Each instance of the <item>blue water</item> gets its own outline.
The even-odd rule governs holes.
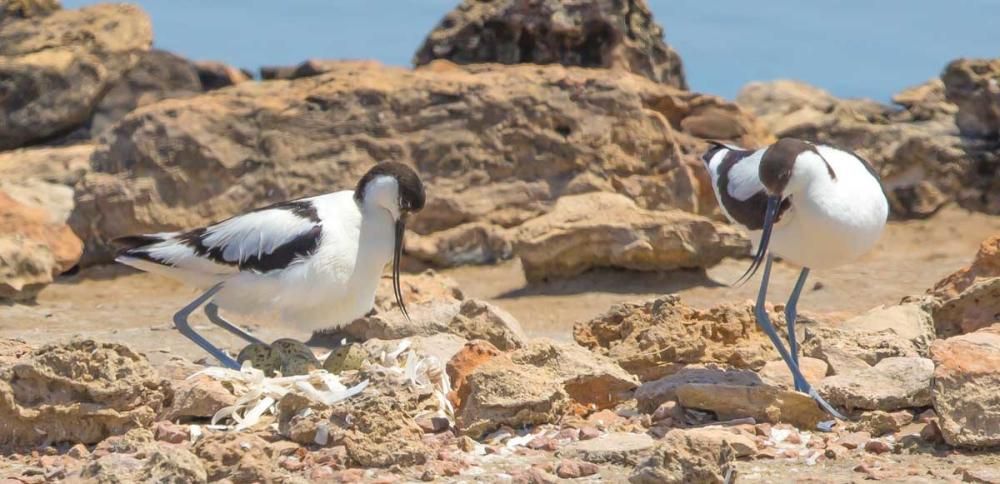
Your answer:
[[[825,0],[821,1],[791,0],[746,1],[734,0],[649,0],[656,19],[665,27],[665,39],[681,53],[692,89],[732,98],[748,81],[784,78],[800,79],[844,97],[868,97],[886,101],[894,92],[937,76],[948,61],[958,57],[1000,57],[1000,0]],[[138,0],[153,19],[156,46],[195,59],[219,60],[255,71],[265,64],[294,64],[306,58],[373,58],[388,64],[407,65],[425,35],[458,1],[454,0]],[[89,0],[62,0],[67,8],[96,2]]]

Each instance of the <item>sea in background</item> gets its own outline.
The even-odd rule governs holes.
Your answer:
[[[732,98],[749,81],[794,78],[819,86],[841,97],[868,97],[886,102],[894,92],[937,76],[948,61],[960,57],[997,57],[1000,53],[1000,0],[829,0],[823,1],[783,0],[751,1],[729,0],[648,0],[656,20],[665,28],[665,40],[680,52],[691,89]],[[309,58],[375,59],[387,64],[409,66],[413,54],[442,16],[459,3],[455,0],[134,0],[152,16],[156,46],[196,60],[218,60],[256,72],[260,65],[292,65]],[[62,0],[68,9],[97,2],[90,0]]]

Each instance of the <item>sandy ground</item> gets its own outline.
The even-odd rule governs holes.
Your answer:
[[[89,269],[78,275],[66,277],[42,291],[35,305],[0,305],[0,337],[18,337],[34,344],[68,340],[77,335],[125,343],[155,359],[161,354],[173,353],[197,360],[204,355],[172,328],[171,315],[197,295],[196,291],[161,277],[134,272],[126,268],[110,266]],[[705,271],[679,271],[667,273],[644,273],[610,270],[593,271],[572,279],[527,285],[517,261],[490,267],[465,267],[442,271],[457,280],[465,295],[491,300],[516,316],[531,335],[570,340],[573,323],[594,317],[619,302],[645,299],[672,292],[680,295],[686,303],[705,308],[721,302],[754,298],[759,284],[756,280],[736,289],[726,285],[740,276],[749,260],[733,258]],[[953,209],[947,209],[930,220],[891,223],[876,250],[861,261],[832,270],[814,273],[799,306],[804,311],[856,314],[880,304],[893,304],[903,296],[921,293],[945,275],[970,262],[981,240],[1000,231],[1000,218]],[[268,341],[282,337],[307,338],[306,332],[260,320],[235,320]],[[796,278],[798,269],[778,263],[772,276],[771,301],[783,302]],[[192,321],[210,339],[236,352],[242,346],[240,340],[213,326],[199,313]]]

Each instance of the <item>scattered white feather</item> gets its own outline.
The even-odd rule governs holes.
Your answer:
[[[216,412],[208,428],[240,431],[255,426],[265,414],[276,414],[276,403],[289,392],[296,392],[314,402],[326,405],[333,405],[362,393],[370,384],[371,380],[365,380],[351,387],[344,385],[339,376],[323,370],[315,370],[306,375],[267,377],[261,370],[255,369],[248,360],[239,371],[218,367],[205,368],[188,378],[204,375],[233,385],[237,399],[234,405],[225,407]],[[438,408],[413,417],[417,418],[428,415],[447,418],[453,422],[454,410],[446,396],[452,387],[442,364],[436,357],[419,355],[411,347],[411,342],[405,338],[394,351],[380,355],[378,361],[364,361],[362,367],[365,372],[378,376],[379,383],[410,387],[420,392],[433,394]],[[328,428],[321,427],[316,437],[317,441],[328,438]],[[325,430],[327,435],[320,435]]]

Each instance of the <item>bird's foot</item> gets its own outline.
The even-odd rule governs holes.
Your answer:
[[[291,339],[283,338],[275,341],[270,344],[258,343],[252,343],[239,352],[237,359],[241,364],[245,361],[250,361],[253,367],[263,371],[268,376],[274,376],[277,372],[284,376],[309,374],[309,372],[322,367],[319,361],[308,346],[301,342]]]

